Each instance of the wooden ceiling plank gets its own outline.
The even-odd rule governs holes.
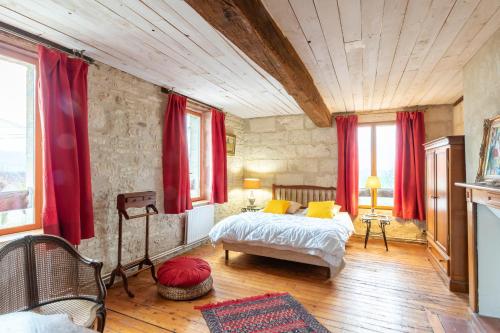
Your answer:
[[[221,49],[225,50],[223,55],[216,58],[221,62],[232,68],[236,71],[240,71],[246,77],[257,80],[261,77],[265,78],[266,82],[270,84],[267,89],[271,91],[278,90],[279,92],[278,98],[281,98],[288,106],[293,114],[301,113],[303,112],[298,106],[293,98],[286,92],[281,84],[270,75],[250,61],[251,66],[255,70],[247,70],[247,65],[248,57],[241,57],[241,53],[224,37],[219,32],[215,30],[200,16],[196,12],[193,8],[183,1],[169,1],[168,6],[174,11],[184,18],[189,18],[190,24],[201,33],[202,31],[208,40]],[[151,2],[156,4],[156,1]]]
[[[344,100],[338,80],[330,58],[322,28],[313,1],[290,0],[290,5],[295,19],[297,20],[303,33],[308,48],[310,48],[312,54],[317,68],[330,90],[338,110],[338,108],[343,109],[344,107]]]
[[[495,12],[488,22],[483,26],[477,34],[465,48],[458,58],[458,62],[463,65],[467,64],[467,63],[472,57],[487,41],[500,27],[500,8],[495,11]]]
[[[404,19],[407,5],[407,0],[385,0],[382,27],[382,31],[380,43],[377,68],[377,72],[374,89],[372,109],[376,110],[380,109],[382,101],[386,83],[389,77],[390,70],[396,50],[398,40]]]
[[[144,66],[143,65],[141,70],[132,70],[132,66],[123,67],[123,63],[121,66],[106,59],[107,60],[101,59],[106,63],[135,75],[141,77],[157,84],[170,87],[175,86],[179,92],[187,93],[195,97],[199,97],[193,95],[193,91],[200,95],[199,91],[210,91],[216,93],[214,94],[210,94],[212,100],[214,99],[216,94],[220,94],[228,95],[228,99],[232,93],[228,94],[227,87],[226,90],[222,90],[217,85],[216,87],[208,85],[205,83],[199,84],[197,80],[181,73],[181,72],[174,74],[175,80],[170,77],[171,73],[156,69],[154,70],[149,69]],[[263,110],[263,115],[270,115],[269,110],[276,107],[272,101],[262,109],[264,105],[260,105],[259,109]],[[142,62],[137,59],[131,59],[128,51],[129,56],[120,60],[124,63],[132,63],[141,65],[141,63],[149,63],[142,61]],[[247,99],[251,101],[256,100],[253,95],[247,93],[246,89],[241,91],[247,94]],[[79,48],[82,49],[89,49],[87,40],[86,42],[86,46]],[[246,107],[253,109],[253,105],[245,103]],[[171,66],[174,68],[186,67],[180,64],[177,66]],[[158,72],[163,73],[162,78],[158,78]],[[123,53],[121,50],[116,50],[117,55]],[[30,7],[37,4],[36,2],[30,3],[29,2]],[[109,45],[113,45],[113,43],[107,43],[107,49],[110,49]],[[237,98],[239,104],[243,102],[241,98]],[[216,103],[212,101],[207,101],[213,104],[221,105],[220,103]],[[28,9],[22,13],[30,13],[30,9]],[[270,100],[270,98],[264,96],[264,100]],[[80,38],[84,33],[77,34]],[[232,92],[237,92],[237,89],[232,89]],[[171,61],[167,61],[167,63],[175,63]],[[232,104],[236,104],[232,102],[227,104],[231,105]],[[47,17],[43,17],[44,20],[47,20]],[[248,112],[244,116],[248,117]],[[283,111],[279,111],[282,113],[287,113]],[[272,108],[268,106],[272,104]],[[67,32],[68,29],[63,29]],[[73,5],[70,2],[69,5]],[[95,25],[99,27],[99,24]],[[51,26],[53,25],[51,21]],[[97,58],[97,60],[102,60]],[[163,63],[165,63],[164,59]]]
[[[382,109],[389,108],[397,88],[415,45],[425,19],[428,15],[432,0],[409,0],[402,29],[399,38],[394,58],[391,67],[389,76],[385,86],[384,95],[381,106]]]
[[[263,5],[259,0],[215,0],[208,3],[194,0],[187,0],[189,4],[214,27],[222,33],[261,67],[281,82],[286,89],[296,100],[303,110],[318,127],[331,127],[331,115],[316,87],[313,80],[302,61],[290,43],[284,36]]]
[[[412,83],[414,79],[418,72],[417,70],[405,70],[403,73],[400,81],[391,103],[391,108],[395,108],[400,107],[407,106],[407,102],[404,95]]]
[[[354,106],[351,110],[358,111],[363,111],[363,45],[361,41],[362,37],[361,16],[361,4],[360,0],[337,0],[339,14],[344,42],[344,46],[348,67],[352,91]]]
[[[328,84],[328,80],[325,73],[318,68],[318,64],[304,34],[288,0],[263,0],[264,4],[283,33],[290,41],[303,61],[308,70],[311,74],[321,94],[325,99],[327,105],[330,110],[344,110],[343,100],[336,101],[331,90],[331,85]]]
[[[412,92],[410,89],[416,76],[415,74],[420,68],[435,41],[456,1],[457,0],[442,0],[438,1],[433,1],[428,15],[424,23],[407,64],[405,70],[411,73],[404,75],[406,80],[410,77],[412,78],[412,82],[406,82],[405,89],[399,89],[398,95],[396,97],[398,102],[395,101],[393,104],[403,106],[412,105],[409,96]]]
[[[471,17],[465,24],[444,55],[436,66],[436,70],[450,69],[451,66],[462,67],[465,63],[460,62],[460,55],[465,52],[468,47],[481,30],[490,20],[500,8],[500,1],[496,0],[481,0],[481,1],[474,11]]]
[[[411,87],[407,96],[409,101],[408,105],[413,105],[420,100],[425,92],[423,87],[427,85],[427,79],[433,71],[435,66],[444,54],[473,12],[479,3],[479,0],[458,0],[453,7],[446,20],[443,26],[419,69],[419,71]]]
[[[362,111],[364,99],[363,98],[363,48],[360,41],[353,41],[355,42],[345,43],[346,52],[347,60],[353,93],[352,96],[353,96],[354,106],[353,111]]]
[[[354,110],[354,101],[351,81],[343,37],[337,0],[314,0],[317,14],[319,18],[331,61],[332,65],[334,69],[339,83],[343,98],[344,105],[344,109],[338,111],[347,111]]]
[[[157,69],[158,71],[186,81],[200,87],[205,87],[209,89],[220,90],[217,85],[209,81],[202,75],[204,72],[198,72],[199,68],[188,70],[184,64],[166,54],[151,46],[156,41],[145,35],[139,35],[132,25],[123,20],[118,16],[111,16],[105,11],[99,10],[96,6],[92,6],[78,1],[67,1],[62,3],[43,1],[44,2],[32,1],[29,8],[36,9],[36,15],[43,16],[47,21],[47,17],[57,17],[59,20],[50,19],[50,26],[65,32],[74,36],[80,36],[81,39],[89,44],[93,44],[95,40],[111,45],[122,54],[126,54],[131,56],[138,62],[157,64],[164,63],[173,64],[168,68],[168,72],[163,68]],[[71,16],[71,19],[74,24],[69,26],[60,21],[66,16]],[[114,28],[114,35],[105,32],[107,31],[113,31]],[[143,42],[139,43],[137,38],[141,38],[142,36]],[[25,8],[23,12],[27,12],[30,9]],[[119,31],[122,31],[117,35],[115,34]]]
[[[203,77],[217,85],[247,101],[247,104],[258,111],[258,107],[252,103],[253,97],[258,92],[253,90],[257,87],[244,80],[224,67],[215,62],[213,58],[179,31],[175,29],[165,21],[158,20],[157,15],[151,16],[151,10],[143,6],[137,7],[138,3],[134,1],[128,1],[123,4],[112,0],[96,0],[123,18],[127,17],[130,23],[142,31],[143,35],[151,36],[156,41],[155,48],[161,52],[170,56],[184,66],[190,69],[203,68],[203,70],[197,70],[197,74]],[[274,98],[268,98],[269,95],[264,95],[263,100],[270,100],[269,107],[270,110],[279,114],[286,114],[287,112],[277,105],[271,102]],[[157,26],[147,20],[148,18],[157,22]],[[235,89],[235,87],[240,87],[244,89]],[[261,94],[263,89],[258,89]],[[168,29],[165,33],[162,29]],[[128,8],[129,4],[132,8]]]
[[[363,56],[363,104],[365,110],[370,110],[372,107],[374,89],[377,70],[377,63],[379,50],[382,22],[384,4],[384,0],[364,0],[361,2],[362,20],[362,40],[364,45]]]
[[[456,74],[446,83],[444,85],[440,91],[435,94],[432,98],[435,104],[451,104],[450,100],[451,101],[456,101],[459,97],[463,95],[463,74],[462,70],[456,70]]]
[[[227,80],[236,86],[245,88],[252,97],[256,94],[266,92],[270,97],[274,97],[278,99],[277,106],[280,114],[285,114],[301,112],[290,105],[288,98],[283,98],[282,92],[276,93],[276,88],[271,86],[268,81],[262,80],[262,76],[255,75],[255,70],[248,64],[240,61],[236,70],[230,67],[231,63],[224,61],[226,57],[220,49],[228,50],[228,46],[223,44],[221,49],[205,38],[200,37],[196,40],[192,40],[190,36],[201,36],[200,32],[164,2],[150,1],[146,4],[138,2],[134,0],[127,0],[126,5],[138,12],[152,23],[154,23],[164,29],[169,29],[168,34],[180,42],[183,42],[186,47],[193,52],[193,61],[201,62],[203,66],[207,66],[210,74],[221,75]],[[216,49],[217,53],[213,55],[209,53],[209,49],[205,48],[207,44],[212,45],[211,49]],[[176,24],[180,24],[184,31],[180,31]],[[198,44],[201,39],[205,45]],[[269,105],[274,105],[271,101]],[[248,74],[254,72],[254,75]]]
[[[343,35],[344,43],[348,43],[356,41],[360,41],[362,36],[361,17],[361,0],[337,0],[340,15],[340,19]]]
[[[438,100],[440,95],[442,96],[446,94],[444,93],[452,88],[449,85],[455,77],[457,75],[459,75],[460,70],[456,69],[452,70],[434,72],[433,75],[437,78],[432,80],[434,83],[433,85],[425,86],[428,88],[426,92],[421,99],[417,104],[420,105],[431,103],[436,100]]]

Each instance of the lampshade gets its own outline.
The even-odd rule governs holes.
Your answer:
[[[243,184],[243,188],[246,189],[260,189],[260,179],[254,178],[245,178]]]
[[[367,179],[365,187],[371,189],[376,189],[381,188],[381,186],[380,179],[376,176],[369,176]]]

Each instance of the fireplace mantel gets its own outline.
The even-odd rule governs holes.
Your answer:
[[[500,187],[498,186],[487,185],[482,183],[455,183],[455,185],[466,188],[468,235],[468,256],[469,278],[469,305],[472,311],[476,313],[479,311],[478,300],[478,268],[477,264],[478,260],[477,253],[477,205],[479,204],[488,206],[494,208],[500,209]]]

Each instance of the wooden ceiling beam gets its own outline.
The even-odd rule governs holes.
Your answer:
[[[188,4],[201,15],[204,19],[233,43],[258,65],[282,84],[285,89],[295,100],[302,109],[318,127],[331,127],[331,115],[310,74],[294,48],[278,27],[260,0],[213,0],[209,1],[187,0]]]

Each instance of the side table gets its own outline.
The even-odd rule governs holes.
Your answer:
[[[386,238],[385,227],[390,224],[391,220],[390,216],[378,214],[366,214],[361,216],[361,219],[362,223],[365,223],[367,228],[365,237],[364,248],[366,248],[367,244],[370,234],[372,221],[377,221],[380,227],[386,249],[386,251],[388,251],[388,247]]]

